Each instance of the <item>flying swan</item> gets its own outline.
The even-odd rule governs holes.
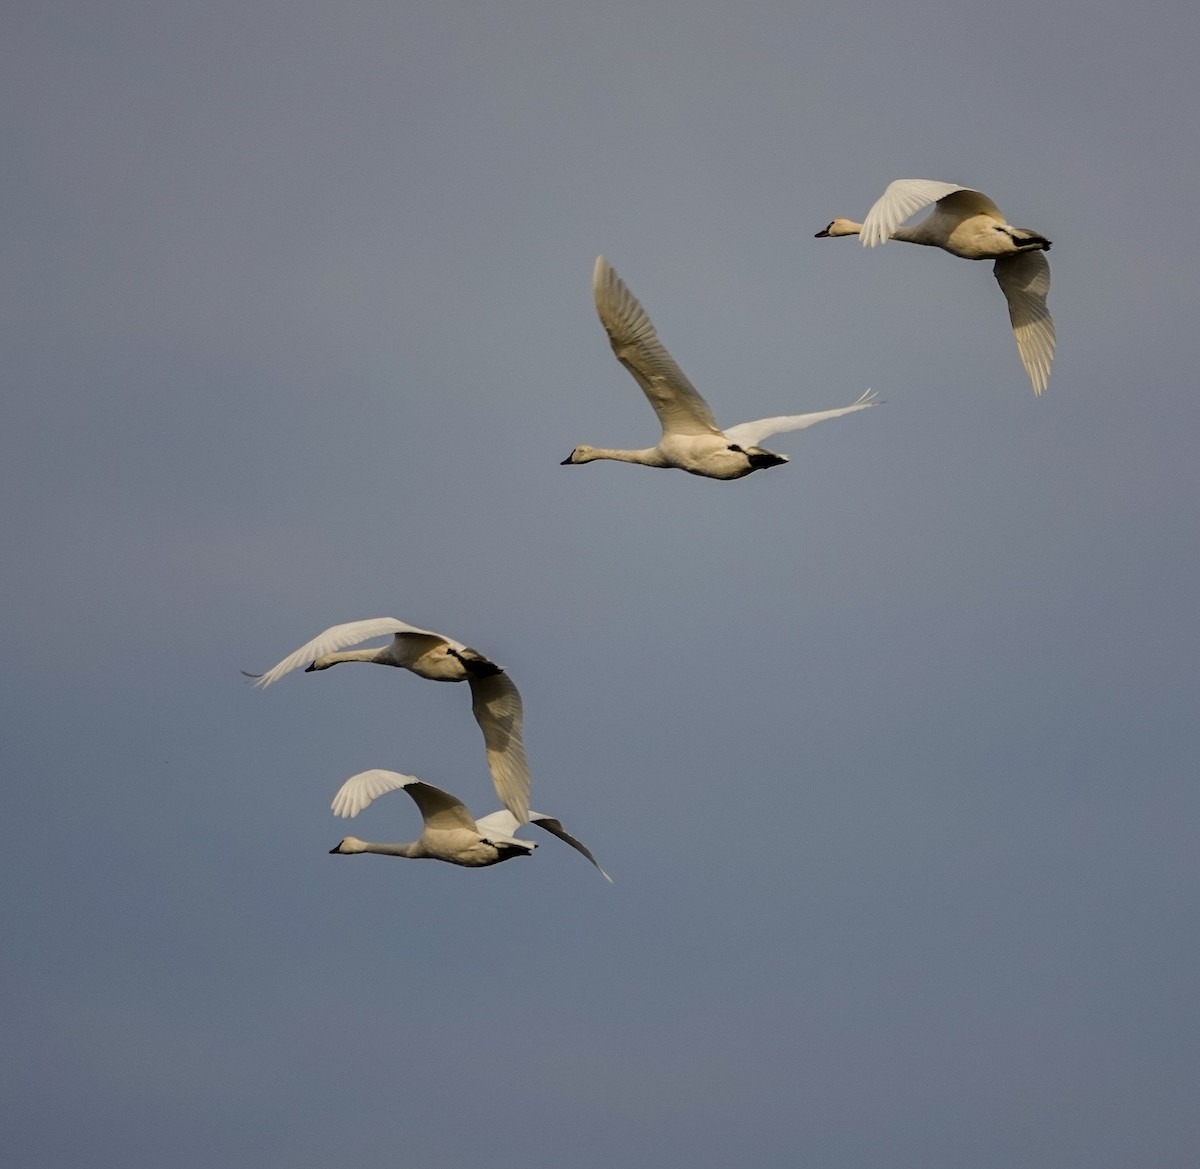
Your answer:
[[[760,447],[758,443],[772,434],[800,429],[875,405],[876,398],[869,389],[851,406],[807,414],[775,417],[735,425],[723,431],[717,426],[710,407],[685,376],[660,341],[647,313],[602,255],[596,259],[593,275],[593,291],[596,308],[615,354],[644,392],[662,425],[662,436],[657,446],[639,450],[623,450],[577,445],[562,465],[582,464],[603,458],[655,467],[677,468],[699,476],[724,480],[738,479],[753,472],[788,462],[787,457]]]
[[[415,777],[377,768],[350,777],[337,792],[330,807],[341,818],[352,818],[382,794],[403,788],[420,809],[424,825],[417,841],[403,843],[372,843],[347,835],[330,852],[336,854],[373,853],[392,856],[436,859],[467,867],[486,867],[515,857],[531,855],[537,844],[513,836],[520,824],[506,808],[475,821],[459,799]],[[527,818],[580,852],[611,884],[611,878],[598,864],[590,850],[564,829],[559,820],[533,811]]]
[[[266,687],[308,662],[304,672],[323,670],[342,662],[371,662],[403,668],[431,681],[468,682],[471,691],[473,712],[484,738],[488,765],[498,796],[520,824],[529,818],[530,775],[522,740],[523,710],[519,692],[503,669],[475,650],[442,635],[387,617],[362,620],[331,626],[261,675],[250,674],[258,688]],[[395,636],[385,646],[340,652],[344,647],[389,633]]]
[[[951,183],[921,179],[902,179],[891,182],[879,200],[871,207],[863,224],[836,217],[816,238],[860,235],[864,246],[874,246],[892,239],[941,248],[956,256],[972,260],[994,259],[994,274],[1007,301],[1010,319],[1019,354],[1036,396],[1042,394],[1048,382],[1056,343],[1055,328],[1045,301],[1050,287],[1049,264],[1042,253],[1050,249],[1051,241],[1031,230],[1011,226],[996,205],[982,192]],[[914,213],[936,201],[935,211],[913,227],[900,226]]]

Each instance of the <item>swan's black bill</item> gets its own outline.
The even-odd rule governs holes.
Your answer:
[[[829,236],[829,229],[828,227],[814,234],[814,238],[824,238]]]

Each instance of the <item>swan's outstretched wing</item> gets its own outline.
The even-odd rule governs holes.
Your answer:
[[[351,776],[336,793],[331,805],[334,814],[343,818],[352,818],[382,794],[399,789],[404,789],[416,803],[424,821],[430,827],[443,829],[456,828],[475,829],[476,825],[467,808],[455,797],[415,777],[380,769],[373,769]]]
[[[1011,324],[1022,363],[1031,381],[1035,395],[1040,395],[1046,387],[1053,360],[1056,342],[1055,327],[1045,301],[1050,287],[1049,265],[1043,253],[1039,251],[1020,253],[998,259],[994,266],[994,274],[1007,300]]]
[[[255,687],[266,687],[294,670],[306,666],[316,659],[366,640],[387,634],[410,633],[436,638],[460,650],[468,648],[441,635],[415,627],[393,618],[381,617],[340,624],[327,629],[261,675],[247,674],[255,679]]]
[[[468,681],[472,696],[472,710],[484,736],[488,765],[498,796],[519,824],[529,819],[530,775],[522,740],[523,714],[522,702],[516,687],[506,673],[500,672],[482,677],[471,676]]]
[[[530,812],[530,821],[559,838],[583,855],[610,884],[613,880],[599,865],[591,851],[581,842],[565,830],[558,819],[536,812]]]
[[[559,838],[582,854],[609,883],[613,880],[599,865],[591,851],[576,838],[566,831],[559,820],[536,811],[530,811],[529,822],[535,824]],[[501,810],[485,817],[476,822],[477,828],[483,835],[497,834],[511,839],[519,826],[512,814],[506,810]]]
[[[513,841],[525,844],[533,844],[516,837],[515,833],[520,826],[514,816],[506,809],[501,809],[475,821],[478,832],[493,842],[500,841]]]
[[[1003,221],[1003,216],[989,198],[981,192],[956,184],[924,179],[902,179],[893,181],[867,213],[860,235],[863,246],[886,243],[894,231],[915,212],[935,202],[940,202],[946,211],[960,215],[989,214]]]
[[[878,395],[869,389],[853,404],[845,407],[793,416],[780,416],[739,424],[725,430],[725,436],[732,442],[744,447],[753,447],[772,434],[806,428],[814,424],[868,408],[879,403]]]
[[[593,276],[593,291],[596,308],[616,356],[638,383],[658,416],[664,434],[701,435],[720,434],[709,406],[688,380],[659,339],[653,325],[641,305],[605,259],[602,255],[596,259]]]
[[[340,818],[353,818],[381,795],[404,787],[410,783],[421,782],[415,777],[380,769],[372,769],[355,775],[346,780],[335,795],[330,808]]]

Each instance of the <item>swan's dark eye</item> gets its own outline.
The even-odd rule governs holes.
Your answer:
[[[746,453],[741,446],[734,444],[730,444],[727,449],[732,452],[741,453]]]

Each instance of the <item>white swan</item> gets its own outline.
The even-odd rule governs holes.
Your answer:
[[[662,437],[655,447],[639,450],[623,450],[577,445],[562,465],[583,464],[602,458],[657,467],[673,467],[704,477],[729,480],[787,462],[787,458],[756,445],[771,434],[800,429],[875,405],[876,399],[869,390],[850,406],[802,415],[782,416],[748,422],[721,431],[709,407],[664,348],[646,312],[602,255],[596,259],[593,276],[593,291],[596,308],[614,352],[644,392],[662,425]]]
[[[993,202],[982,192],[955,184],[925,179],[904,179],[892,181],[861,224],[841,217],[833,220],[816,238],[860,235],[864,247],[885,243],[890,239],[941,248],[958,257],[974,260],[993,259],[995,276],[1007,301],[1011,323],[1019,354],[1036,396],[1042,394],[1048,382],[1056,343],[1055,328],[1045,301],[1050,287],[1049,264],[1042,253],[1049,250],[1052,242],[1034,231],[1011,226]],[[936,201],[935,211],[913,227],[900,226],[910,215]]]
[[[383,617],[362,620],[336,625],[325,630],[261,675],[250,674],[258,688],[267,687],[304,664],[306,672],[319,671],[343,662],[373,662],[407,669],[429,680],[460,682],[475,676],[489,676],[500,672],[502,668],[474,650],[443,635],[415,627],[393,618]],[[386,634],[394,634],[393,640],[385,646],[336,653],[347,646]]]
[[[523,708],[518,690],[503,669],[478,652],[454,640],[392,618],[375,618],[341,624],[327,629],[261,675],[250,674],[257,687],[266,687],[307,662],[305,673],[325,669],[342,662],[368,662],[399,667],[431,680],[451,682],[468,681],[472,696],[472,710],[484,738],[489,769],[499,798],[520,823],[529,817],[530,774],[523,745]],[[394,634],[392,641],[384,646],[344,652],[340,648],[388,633]]]
[[[475,821],[459,799],[414,777],[382,769],[372,769],[350,777],[337,792],[330,807],[337,816],[351,819],[382,794],[403,788],[419,807],[424,823],[418,840],[406,843],[384,844],[363,841],[355,837],[346,837],[330,852],[338,854],[372,853],[413,858],[433,858],[468,867],[482,867],[532,853],[537,844],[513,836],[520,824],[506,808]],[[579,851],[611,884],[611,878],[598,864],[589,849],[564,829],[559,820],[533,811],[528,819]]]

